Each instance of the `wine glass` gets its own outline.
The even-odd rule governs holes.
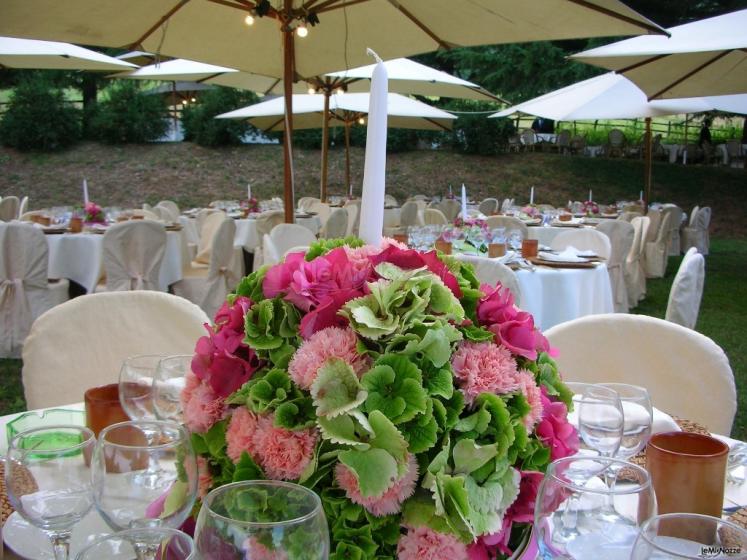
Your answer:
[[[511,249],[518,252],[521,248],[522,242],[523,237],[521,231],[511,229],[508,233],[508,243]]]
[[[616,391],[605,386],[591,384],[585,388],[578,405],[578,425],[581,438],[588,447],[595,450],[603,457],[614,457],[618,452],[622,441],[624,424],[624,414],[621,400]]]
[[[178,528],[191,512],[197,493],[197,465],[189,434],[182,426],[171,422],[155,421],[130,421],[112,425],[101,431],[92,460],[92,474],[94,503],[102,517],[113,530],[134,529],[148,529],[156,527]],[[147,540],[136,543],[140,557],[144,560],[155,558],[159,543]]]
[[[539,488],[535,508],[535,532],[539,550],[538,558],[545,560],[561,558],[572,559],[605,558],[609,560],[628,559],[641,525],[656,514],[656,500],[651,480],[645,469],[620,460],[604,457],[568,457],[551,463]],[[626,468],[625,480],[614,480],[611,485],[606,472],[611,468],[617,469]],[[609,502],[617,515],[613,517],[602,515]],[[574,476],[573,480],[569,479],[567,472],[587,473],[583,479]],[[578,461],[594,464],[594,468],[577,468]]]
[[[152,392],[153,406],[156,417],[161,420],[168,420],[181,423],[183,419],[180,395],[185,385],[187,372],[191,371],[192,355],[176,355],[163,358],[158,364],[152,384]]]
[[[652,517],[643,526],[633,548],[631,560],[666,559],[685,559],[700,560],[704,558],[744,558],[747,553],[747,531],[738,525],[723,519],[692,513],[670,513]]]
[[[141,529],[130,529],[102,537],[97,539],[78,553],[75,560],[99,560],[103,558],[130,559],[139,559],[138,543],[149,542],[157,545],[157,557],[166,560],[195,560],[195,556],[193,539],[188,535],[175,529],[160,527]]]
[[[122,407],[131,420],[156,420],[153,397],[153,385],[159,363],[166,356],[156,355],[139,355],[125,359],[120,370],[119,381],[119,394]]]
[[[195,539],[197,552],[207,558],[303,558],[307,560],[327,560],[329,552],[329,537],[326,519],[318,496],[311,490],[295,484],[280,481],[252,480],[228,484],[215,489],[204,499],[196,524]]]
[[[601,385],[617,392],[623,407],[624,419],[623,437],[619,448],[615,456],[621,459],[626,460],[640,452],[646,445],[651,435],[653,419],[653,409],[649,393],[644,387],[620,383],[605,383]]]
[[[56,560],[66,560],[69,555],[69,542],[73,526],[81,520],[93,506],[90,461],[96,441],[93,432],[87,428],[78,426],[61,425],[37,428],[18,433],[10,442],[5,467],[5,481],[8,497],[12,506],[26,521],[42,530],[50,540]]]

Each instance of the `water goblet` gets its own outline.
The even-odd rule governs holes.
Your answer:
[[[190,536],[178,530],[163,527],[156,528],[130,529],[98,538],[78,553],[75,560],[99,560],[103,558],[115,558],[119,560],[141,560],[139,543],[147,542],[158,546],[156,557],[165,560],[195,560],[194,542]]]
[[[186,384],[186,374],[191,371],[192,355],[176,355],[163,358],[159,361],[152,383],[152,396],[155,415],[159,420],[168,420],[181,423],[183,419],[180,396]]]
[[[508,243],[511,249],[518,252],[521,248],[523,237],[521,231],[512,229],[508,231]]]
[[[620,447],[615,456],[620,459],[626,460],[635,455],[644,449],[651,435],[653,419],[653,409],[649,392],[643,387],[620,383],[605,383],[601,385],[617,392],[623,407],[624,417],[624,423],[623,436]]]
[[[156,419],[153,401],[153,383],[159,363],[166,356],[156,355],[138,355],[126,359],[120,369],[119,382],[119,394],[122,407],[131,420],[152,420]]]
[[[55,560],[66,560],[69,556],[69,543],[73,527],[89,512],[93,505],[90,461],[96,441],[93,432],[86,427],[61,425],[31,429],[17,434],[10,442],[5,467],[5,481],[8,499],[15,510],[32,525],[42,530],[49,537]]]
[[[588,447],[595,450],[603,457],[614,457],[618,451],[622,442],[624,423],[624,414],[621,399],[615,391],[605,386],[592,384],[586,387],[579,402],[578,419],[578,427],[581,438]]]

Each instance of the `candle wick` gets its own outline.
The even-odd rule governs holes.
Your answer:
[[[375,59],[378,63],[382,63],[383,61],[376,52],[372,49],[371,48],[367,48],[367,54],[370,56],[374,57]]]

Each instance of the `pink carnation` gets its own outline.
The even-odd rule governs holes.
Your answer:
[[[398,560],[468,560],[467,547],[453,535],[437,532],[425,526],[408,529],[407,533],[400,538],[397,548],[397,556]]]
[[[542,417],[543,412],[542,393],[536,382],[533,374],[526,370],[519,371],[519,383],[520,389],[529,404],[530,411],[523,419],[525,427],[531,432],[533,427]]]
[[[418,467],[416,457],[412,454],[408,454],[406,473],[401,477],[387,490],[379,497],[365,497],[361,494],[357,478],[353,472],[342,463],[338,463],[335,470],[335,477],[338,484],[345,491],[348,498],[353,502],[362,506],[372,514],[379,517],[399,513],[403,502],[413,494],[418,476]]]
[[[288,430],[274,425],[274,414],[259,416],[242,407],[234,411],[226,432],[227,454],[234,462],[239,462],[242,452],[246,451],[270,479],[297,480],[309,464],[313,456],[318,437],[316,430],[312,428],[301,430]]]
[[[352,367],[358,376],[369,369],[370,361],[366,356],[359,355],[356,348],[357,340],[356,334],[350,328],[328,327],[315,333],[302,344],[289,363],[288,370],[291,377],[296,384],[302,388],[308,390],[316,377],[319,370],[328,359],[333,357],[340,358]]]
[[[211,386],[197,378],[192,372],[187,372],[185,379],[185,387],[180,396],[183,413],[184,422],[191,432],[206,433],[214,424],[225,417],[226,407],[224,400],[213,392]]]
[[[262,543],[255,537],[249,537],[243,542],[242,549],[245,553],[244,560],[287,560],[288,557],[286,552],[282,550],[272,550]]]
[[[543,386],[541,397],[543,409],[543,415],[535,431],[538,438],[550,448],[552,461],[575,454],[579,448],[579,437],[576,428],[567,421],[567,407],[563,402],[550,400],[546,394],[546,390]]]
[[[506,394],[517,391],[520,387],[520,378],[516,362],[507,348],[488,342],[479,343],[463,342],[452,358],[451,365],[461,390],[468,404],[472,404],[477,396],[482,393]]]
[[[376,256],[391,246],[395,247],[401,250],[407,250],[407,246],[400,242],[390,238],[383,238],[379,246],[369,245],[365,245],[355,248],[345,246],[345,251],[350,262],[362,267],[363,266],[370,266],[370,261],[371,257]]]
[[[209,492],[212,485],[212,478],[208,466],[208,462],[206,458],[198,455],[197,460],[198,482],[198,495],[200,499],[203,499]]]

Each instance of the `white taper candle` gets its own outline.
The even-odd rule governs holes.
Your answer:
[[[461,190],[462,212],[462,220],[466,220],[468,216],[467,209],[467,201],[466,188],[464,184],[462,184]]]
[[[87,183],[87,181],[84,177],[83,182],[83,192],[84,204],[88,204],[89,202],[88,188]]]

